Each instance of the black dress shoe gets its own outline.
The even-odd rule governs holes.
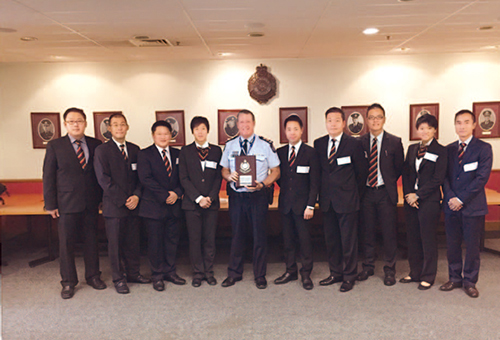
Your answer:
[[[186,280],[180,277],[175,273],[174,274],[166,275],[165,276],[165,280],[173,283],[177,285],[182,285],[186,284]]]
[[[394,274],[386,274],[384,280],[384,285],[388,286],[392,286],[396,284],[396,280]]]
[[[415,280],[409,276],[402,278],[398,281],[401,283],[406,283],[417,282],[419,281]]]
[[[217,279],[216,281],[215,277],[211,276],[209,277],[207,277],[206,280],[209,285],[213,286],[217,284]]]
[[[107,285],[98,277],[94,277],[87,281],[87,284],[93,287],[94,289],[98,290],[102,290],[107,288]]]
[[[140,274],[134,277],[130,276],[131,277],[127,277],[127,282],[130,283],[135,283],[146,284],[151,283],[151,279],[149,279],[145,277]]]
[[[153,288],[157,291],[162,291],[166,288],[165,287],[163,280],[153,280]]]
[[[354,285],[354,281],[343,281],[343,282],[340,288],[340,292],[346,292],[351,291]]]
[[[121,280],[114,283],[114,284],[116,291],[120,294],[127,294],[130,292],[126,282],[125,280]]]
[[[371,269],[365,269],[357,275],[356,280],[359,281],[364,281],[368,279],[369,277],[374,275],[374,270],[370,268]]]
[[[64,286],[61,292],[61,297],[64,299],[69,299],[73,297],[74,295],[74,287],[67,285],[69,286]]]
[[[456,288],[460,288],[462,287],[462,283],[458,283],[450,281],[448,281],[440,287],[440,290],[443,291],[450,291]]]
[[[297,273],[293,273],[285,272],[283,275],[274,280],[274,284],[284,284],[294,280],[297,280],[298,278],[298,277]]]
[[[243,280],[240,278],[227,277],[222,283],[221,286],[223,287],[227,287],[232,286],[237,282]]]
[[[465,287],[464,289],[467,295],[472,298],[477,298],[479,295],[479,293],[477,289],[473,286],[469,287]]]
[[[421,282],[418,287],[419,290],[427,290],[431,288],[432,286],[432,284],[427,285],[423,285]]]
[[[267,288],[267,281],[265,277],[260,277],[255,279],[256,287],[259,289],[263,289]]]
[[[302,284],[304,289],[308,290],[312,290],[314,286],[313,282],[312,281],[309,276],[306,276],[302,277]]]
[[[192,281],[192,286],[195,287],[200,287],[202,282],[202,279],[198,278],[194,278]]]
[[[330,276],[320,281],[319,284],[322,286],[327,286],[336,283],[344,281],[342,277],[336,277],[332,275],[330,275]]]

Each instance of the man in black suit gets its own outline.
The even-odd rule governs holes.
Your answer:
[[[182,148],[179,158],[179,165],[180,181],[185,193],[182,203],[182,208],[185,212],[186,222],[189,235],[191,263],[193,270],[192,286],[199,287],[204,279],[210,285],[217,285],[214,275],[213,266],[215,254],[215,237],[217,226],[219,204],[219,193],[222,179],[220,163],[222,152],[220,147],[208,143],[207,138],[209,131],[209,122],[205,117],[197,116],[191,120],[191,130],[195,138],[194,142]]]
[[[360,142],[355,138],[342,133],[346,123],[344,110],[333,106],[325,112],[328,135],[314,140],[314,147],[318,153],[321,169],[320,207],[323,214],[323,221],[330,275],[325,279],[320,281],[320,285],[326,286],[338,282],[343,282],[340,289],[341,293],[349,291],[353,288],[357,272],[357,255],[358,249],[357,242],[358,214],[360,207],[360,199],[361,193],[366,183],[367,162]]]
[[[85,277],[88,284],[97,290],[105,289],[106,285],[100,278],[97,236],[97,228],[98,208],[102,198],[102,192],[96,178],[93,166],[94,150],[102,143],[98,140],[84,135],[85,129],[87,125],[86,116],[83,110],[76,108],[68,108],[63,116],[65,126],[68,132],[66,136],[50,141],[47,145],[43,168],[43,182],[45,209],[54,218],[59,218],[58,229],[59,239],[60,270],[62,279],[61,283],[63,287],[61,294],[63,299],[68,299],[74,296],[74,289],[78,282],[74,254],[75,243],[80,230],[83,234],[85,271]]]
[[[110,261],[112,276],[116,291],[121,294],[130,293],[126,282],[145,283],[152,282],[140,275],[140,243],[138,211],[137,207],[142,193],[142,187],[138,179],[137,170],[137,155],[140,149],[138,146],[125,140],[129,127],[125,116],[120,113],[110,115],[108,129],[112,137],[109,141],[99,146],[95,151],[94,164],[96,175],[99,183],[103,190],[103,213],[108,241],[108,256]],[[121,265],[123,261],[125,268]]]
[[[182,286],[186,281],[177,275],[175,263],[178,243],[180,238],[179,221],[181,214],[180,199],[183,194],[179,179],[178,161],[179,157],[179,150],[169,146],[172,135],[172,127],[167,121],[157,121],[151,127],[154,144],[140,151],[138,155],[138,175],[143,187],[143,193],[141,203],[139,207],[139,216],[143,217],[148,230],[148,255],[150,262],[152,274],[153,288],[158,291],[165,290],[164,279]]]
[[[314,208],[319,190],[320,178],[320,170],[318,156],[314,149],[301,141],[303,130],[303,123],[299,116],[291,115],[285,119],[284,125],[286,134],[289,144],[282,147],[277,150],[280,161],[280,169],[281,177],[278,181],[280,188],[279,205],[283,226],[283,231],[285,254],[286,272],[274,281],[275,284],[282,284],[298,279],[296,259],[296,243],[300,244],[300,250],[302,261],[301,275],[303,287],[307,290],[313,289],[313,283],[310,277],[313,266],[313,255],[311,239],[308,229],[308,221],[314,217]]]
[[[398,193],[397,182],[401,174],[404,161],[404,153],[401,138],[384,131],[385,118],[385,110],[380,104],[374,103],[367,110],[367,123],[370,132],[360,138],[368,163],[368,177],[365,190],[361,204],[361,217],[360,236],[364,256],[363,269],[357,276],[358,281],[366,280],[370,276],[374,275],[376,234],[376,228],[378,223],[382,232],[385,264],[384,269],[384,285],[391,286],[395,284],[395,270],[397,250],[397,213]]]

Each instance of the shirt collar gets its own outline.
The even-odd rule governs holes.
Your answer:
[[[112,139],[119,148],[121,149],[121,146],[122,144],[121,144],[118,142],[113,138]],[[123,144],[124,145],[125,145],[126,148],[126,141],[124,141]]]
[[[169,146],[168,146],[165,148],[159,147],[159,146],[155,144],[156,147],[160,153],[160,154],[164,151],[162,150],[166,150],[166,153],[169,154]]]
[[[336,137],[335,138],[336,142],[339,142],[339,144],[343,135],[343,132],[340,133],[342,134],[340,134]],[[329,136],[329,142],[333,140],[333,137]]]
[[[254,140],[255,136],[255,134],[253,134],[248,138],[246,138],[246,140],[248,140],[248,142],[252,142]],[[240,136],[239,139],[242,144],[245,139],[245,138],[244,138]]]
[[[198,144],[195,140],[195,143],[196,147],[201,148],[205,148],[209,147],[209,144],[207,140],[203,145]]]
[[[299,149],[302,143],[302,142],[300,139],[299,141],[296,145],[292,145],[295,147],[296,152],[298,152]],[[289,148],[291,151],[292,144],[289,143]]]
[[[68,136],[70,139],[71,143],[73,143],[77,140],[75,138],[68,134]],[[86,144],[86,142],[85,135],[79,140],[83,143]]]
[[[430,146],[431,142],[432,143],[434,139],[433,137],[426,145],[426,146]],[[422,144],[420,141],[420,146]]]
[[[370,141],[373,142],[373,139],[376,138],[377,140],[378,143],[381,143],[384,133],[384,131],[383,131],[376,137],[371,133],[370,134]]]
[[[471,141],[473,137],[473,135],[472,135],[465,141],[464,142],[466,145],[467,147],[468,145]],[[459,147],[462,142],[459,138],[458,143],[459,145]]]

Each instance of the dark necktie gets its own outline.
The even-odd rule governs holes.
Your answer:
[[[369,159],[369,170],[368,183],[370,187],[377,187],[378,181],[378,156],[377,139],[375,138],[374,137],[373,141]]]
[[[243,142],[242,149],[242,153],[243,155],[247,155],[248,149],[248,141],[246,138]]]
[[[87,164],[86,163],[85,155],[83,149],[81,145],[82,142],[79,140],[75,140],[75,142],[78,146],[76,153],[77,157],[78,160],[83,170],[84,169],[85,169]]]
[[[458,160],[460,165],[462,163],[465,150],[465,147],[468,145],[465,143],[460,143],[460,147],[458,155]]]
[[[121,151],[121,153],[125,161],[129,160],[128,159],[127,155],[125,151],[125,145],[123,144],[120,145]]]
[[[172,170],[169,159],[168,160],[166,149],[163,149],[162,152],[163,157],[163,161],[165,165],[168,176],[169,177],[171,177]]]
[[[204,148],[197,147],[199,157],[201,161],[205,161],[207,156],[210,149],[210,147]]]
[[[295,147],[293,146],[292,146],[291,153],[289,159],[289,166],[292,167],[295,161],[296,157],[295,151]]]
[[[329,157],[329,163],[331,164],[333,163],[333,159],[336,152],[336,146],[335,148],[336,139],[332,139],[332,146],[330,150]]]
[[[418,151],[417,158],[417,159],[421,159],[423,156],[424,158],[424,156],[427,151],[427,146],[422,144],[419,149]]]

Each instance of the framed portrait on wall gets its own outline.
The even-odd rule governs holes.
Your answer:
[[[237,120],[237,115],[242,109],[236,109],[228,110],[218,109],[218,145],[224,145],[230,139],[238,135]]]
[[[41,148],[46,148],[46,146],[50,141],[60,137],[61,136],[60,115],[59,113],[47,113],[31,112],[31,121],[32,133],[33,147],[34,149]]]
[[[430,114],[436,117],[438,124],[438,128],[436,131],[435,138],[438,139],[439,137],[439,103],[434,103],[430,104],[410,104],[410,120],[409,124],[410,134],[410,141],[415,141],[420,139],[417,134],[416,123],[418,119],[422,116],[426,114]]]
[[[500,138],[500,125],[498,121],[499,117],[500,109],[500,102],[478,102],[473,104],[473,112],[476,117],[476,127],[474,132],[474,136],[478,138]]]
[[[184,114],[184,110],[172,110],[170,111],[156,111],[156,121],[163,120],[169,123],[172,127],[172,139],[170,143],[171,146],[185,146],[185,131]]]
[[[117,113],[123,113],[120,111],[108,111],[104,112],[93,112],[94,122],[94,134],[95,138],[101,140],[103,143],[112,138],[111,134],[108,130],[109,122],[109,118],[112,114]]]
[[[284,122],[289,115],[297,115],[301,119],[303,123],[303,127],[302,142],[307,143],[308,141],[308,136],[307,113],[307,107],[290,107],[286,108],[279,108],[279,114],[280,124],[279,122],[280,130],[280,143],[283,144],[289,143],[288,142],[285,131]]]
[[[366,112],[369,106],[343,106],[340,108],[344,111],[346,118],[346,124],[344,132],[351,136],[355,137],[359,137],[367,132],[368,130],[366,123]]]

